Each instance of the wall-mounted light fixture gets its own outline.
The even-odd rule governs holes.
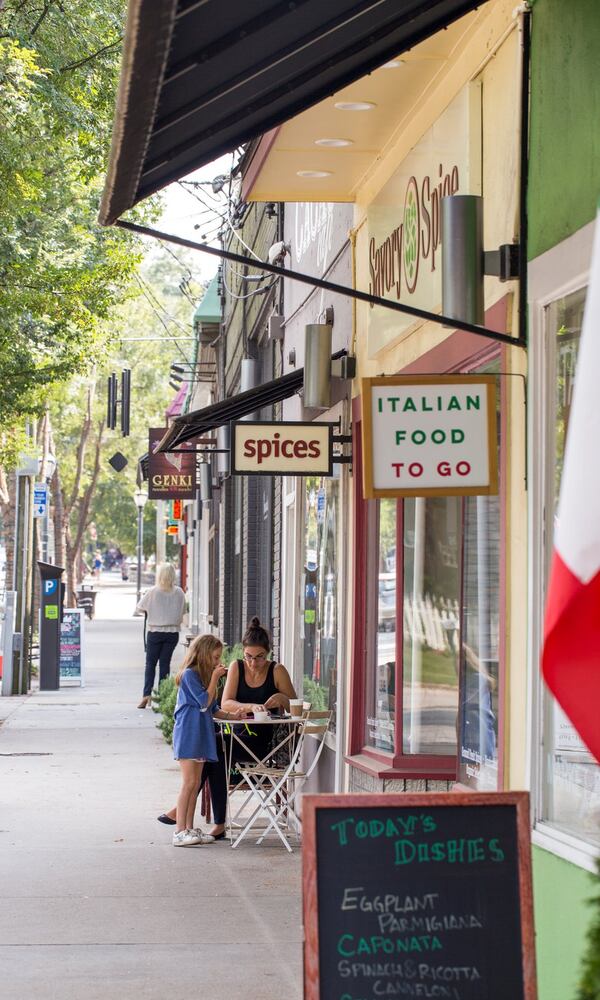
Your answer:
[[[519,278],[519,244],[505,244],[495,251],[483,251],[483,200],[481,196],[467,195],[450,195],[441,199],[442,298],[442,315],[482,325],[485,313],[483,279],[485,275],[496,276],[502,282]]]
[[[212,471],[211,462],[199,462],[199,499],[204,503],[212,500]]]
[[[309,408],[322,409],[328,409],[330,405],[331,389],[331,362],[332,340],[332,327],[330,323],[308,324],[305,328],[304,398],[304,405]]]

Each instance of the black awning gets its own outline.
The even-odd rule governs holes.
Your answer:
[[[102,224],[111,224],[127,209],[174,180],[261,135],[351,83],[481,5],[482,0],[251,0],[130,0],[109,168],[100,214]]]
[[[156,451],[163,452],[175,449],[179,445],[254,412],[290,397],[299,391],[303,386],[304,368],[300,368],[276,379],[205,407],[174,419]],[[348,351],[342,350],[332,355],[332,360],[336,360],[346,355]]]

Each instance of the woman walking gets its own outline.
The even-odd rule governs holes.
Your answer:
[[[137,708],[144,709],[149,704],[154,683],[157,661],[159,665],[159,682],[169,675],[172,656],[179,641],[179,631],[185,609],[185,596],[183,590],[175,584],[175,569],[170,563],[164,563],[159,566],[157,574],[157,584],[146,592],[137,606],[136,611],[147,613],[147,640],[145,674],[143,696]]]

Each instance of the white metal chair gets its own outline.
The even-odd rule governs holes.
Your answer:
[[[309,711],[298,731],[291,751],[289,763],[283,767],[266,763],[238,764],[238,770],[256,802],[256,807],[246,826],[233,846],[237,846],[254,825],[261,814],[267,817],[268,822],[257,841],[259,845],[272,830],[277,834],[288,851],[293,851],[288,839],[291,821],[299,834],[300,823],[292,807],[305,781],[311,776],[317,765],[324,746],[325,737],[330,725],[332,715],[331,711]],[[301,760],[307,737],[317,742],[315,753],[308,767],[302,767]]]

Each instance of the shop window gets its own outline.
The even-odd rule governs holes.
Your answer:
[[[339,574],[338,552],[339,496],[339,473],[330,478],[306,477],[304,483],[304,527],[300,597],[300,646],[303,663],[304,698],[316,709],[330,709],[333,713],[332,724],[335,729],[339,638],[338,632]]]
[[[543,689],[543,751],[541,755],[541,787],[540,818],[555,829],[600,847],[600,768],[548,691]],[[581,288],[549,304],[544,311],[549,384],[547,396],[550,410],[546,424],[551,439],[546,487],[547,523],[556,523],[565,444],[576,373],[576,367],[586,290]],[[552,542],[552,532],[548,532],[546,559],[548,567]]]
[[[370,583],[369,590],[376,593],[375,608],[367,658],[366,688],[365,746],[395,755],[397,764],[403,761],[411,766],[423,758],[440,758],[439,763],[454,767],[458,701],[458,657],[460,565],[460,502],[455,498],[419,498],[405,501],[381,500],[375,504],[377,525],[376,586]]]
[[[500,702],[500,568],[501,534],[500,497],[424,497],[401,500],[358,501],[358,527],[363,553],[359,561],[357,586],[364,596],[355,613],[365,621],[362,636],[357,632],[358,648],[364,647],[364,665],[358,662],[356,674],[364,689],[358,703],[364,706],[360,730],[353,726],[353,752],[362,751],[399,770],[428,777],[458,777],[462,783],[476,789],[498,789],[498,725]],[[501,368],[497,359],[472,371],[494,373]],[[500,401],[498,397],[498,441],[500,447]]]

